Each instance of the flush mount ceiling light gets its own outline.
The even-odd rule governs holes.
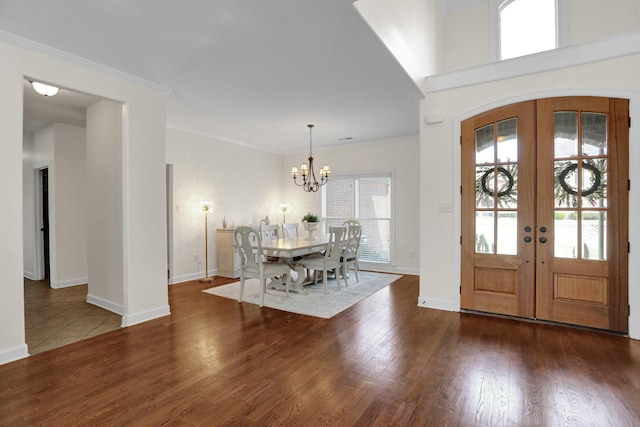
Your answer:
[[[52,96],[57,94],[59,90],[59,88],[54,86],[47,85],[39,82],[31,81],[30,81],[35,91],[40,94],[44,96]]]
[[[328,181],[329,174],[331,171],[328,165],[323,166],[320,172],[321,179],[317,182],[313,166],[312,145],[312,132],[313,124],[309,124],[308,126],[310,136],[308,164],[302,164],[300,170],[296,167],[292,167],[291,174],[295,184],[302,187],[307,192],[315,192]],[[298,183],[297,177],[299,173],[302,177],[302,183]]]

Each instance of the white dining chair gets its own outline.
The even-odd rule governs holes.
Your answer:
[[[278,225],[266,224],[262,224],[258,227],[260,227],[260,231],[262,240],[277,240],[280,236],[280,226]],[[267,261],[274,262],[279,260],[279,256],[266,256]]]
[[[298,230],[299,224],[297,223],[284,223],[286,224],[282,224],[282,237],[285,238],[297,238],[298,236]]]
[[[279,238],[280,230],[280,226],[276,224],[260,224],[260,229],[262,240],[275,240]]]
[[[257,232],[253,227],[245,226],[239,226],[234,231],[234,243],[237,249],[241,259],[240,276],[240,288],[238,301],[242,302],[246,277],[259,279],[260,283],[259,305],[261,308],[264,304],[264,295],[266,291],[266,279],[282,276],[286,274],[290,274],[290,267],[283,262],[273,262],[265,260],[262,254],[262,238],[261,233]],[[289,290],[287,285],[286,291],[287,295]],[[255,241],[255,247],[251,245]],[[257,255],[254,255],[254,250]]]
[[[351,226],[360,226],[361,228],[361,224],[358,220],[354,219],[350,219],[343,222],[343,226],[347,227],[347,229]],[[359,259],[357,254],[356,257],[354,270],[356,271],[359,270]],[[358,252],[359,250],[360,240],[358,243]],[[362,237],[362,232],[361,235]]]
[[[303,266],[308,270],[314,270],[314,284],[317,284],[317,274],[322,270],[325,295],[328,294],[328,271],[334,270],[339,291],[341,289],[339,269],[340,267],[340,258],[343,245],[344,227],[329,227],[329,240],[324,254],[316,253],[303,258],[297,261],[298,264]]]
[[[358,254],[362,232],[362,227],[359,225],[350,225],[345,227],[346,229],[346,237],[344,240],[344,247],[340,259],[342,276],[345,282],[345,286],[348,286],[348,278],[350,267],[353,267],[354,273],[356,278],[356,282],[359,283],[357,260],[358,262]]]

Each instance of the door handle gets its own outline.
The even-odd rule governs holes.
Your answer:
[[[543,244],[547,242],[547,238],[546,237],[542,237],[538,240],[541,241],[539,242]]]
[[[532,241],[532,238],[529,236],[525,236],[524,239],[524,241],[528,243]]]

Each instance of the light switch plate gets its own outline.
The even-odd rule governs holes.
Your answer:
[[[440,202],[439,205],[439,212],[442,213],[449,213],[453,212],[453,204],[450,202]]]

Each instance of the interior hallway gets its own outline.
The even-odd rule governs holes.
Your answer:
[[[86,302],[88,284],[59,289],[50,288],[48,280],[36,281],[24,279],[26,342],[30,354],[35,354],[120,328],[122,320],[121,316],[93,305]]]

